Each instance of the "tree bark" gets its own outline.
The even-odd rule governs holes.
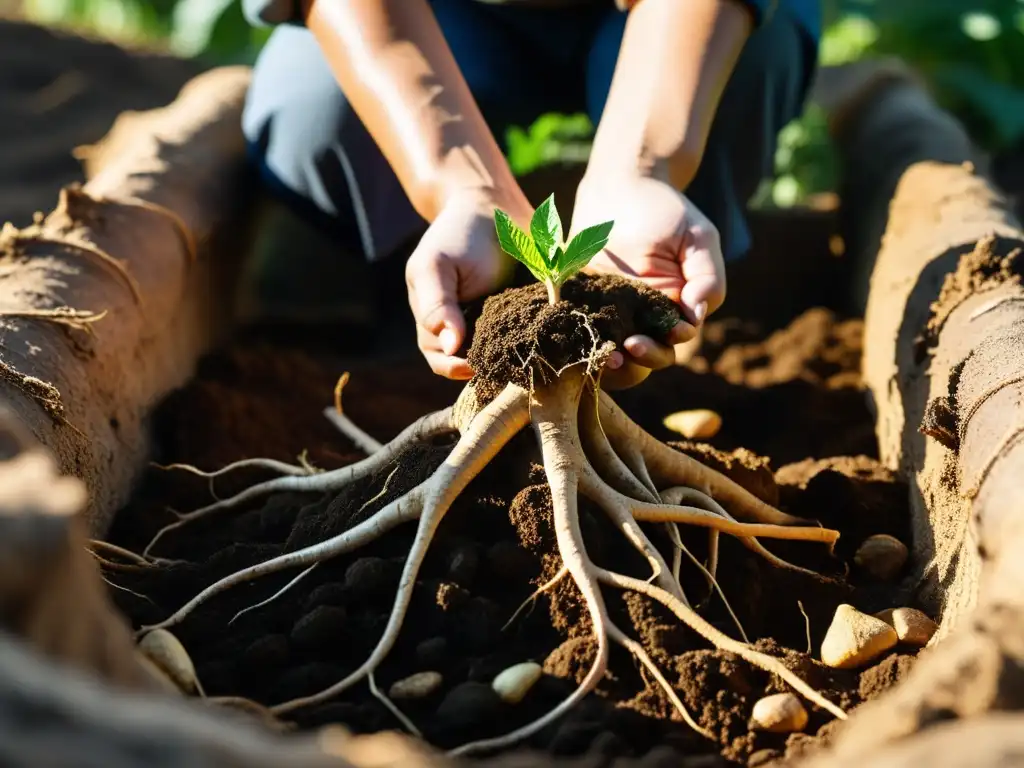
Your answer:
[[[245,213],[249,200],[239,115],[250,76],[247,68],[224,68],[196,77],[167,108],[122,116],[105,139],[89,153],[87,184],[62,190],[55,210],[24,230],[4,227],[0,240],[0,402],[58,459],[62,471],[85,480],[90,494],[86,517],[93,535],[104,533],[115,511],[126,501],[149,452],[147,417],[160,398],[190,378],[196,362],[230,324],[233,280],[247,240]]]

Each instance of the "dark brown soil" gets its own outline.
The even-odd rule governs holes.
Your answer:
[[[725,450],[743,448],[771,458],[775,467],[812,457],[843,455],[877,455],[872,418],[866,405],[859,374],[863,325],[859,319],[839,319],[829,309],[815,308],[802,313],[784,327],[769,334],[757,322],[729,319],[709,324],[700,354],[686,367],[658,372],[656,385],[617,393],[615,399],[660,439],[671,440],[680,437],[663,426],[661,420],[672,412],[693,408],[709,408],[723,415],[723,427],[710,444]]]
[[[56,203],[57,190],[70,182],[82,180],[81,164],[72,153],[76,147],[92,144],[104,136],[119,112],[157,108],[171,102],[186,80],[201,70],[194,62],[154,54],[132,53],[113,45],[58,33],[37,26],[0,20],[0,48],[3,64],[0,68],[0,107],[7,118],[0,125],[0,222],[10,221],[21,228],[31,223],[34,212],[48,210]]]
[[[376,677],[381,688],[416,671],[436,670],[445,678],[440,692],[402,707],[430,740],[444,747],[511,730],[555,705],[584,674],[594,649],[575,588],[563,584],[502,630],[521,602],[556,569],[549,501],[532,434],[524,432],[471,484],[443,522],[423,568],[401,638]],[[714,407],[724,415],[724,429],[713,445],[677,444],[788,511],[838,527],[843,533],[837,552],[846,561],[863,537],[880,532],[906,537],[906,489],[870,457],[870,421],[858,390],[859,324],[813,310],[773,335],[731,322],[711,324],[703,354],[690,368],[667,371],[619,398],[634,417],[657,432],[662,416],[684,407]],[[254,339],[208,361],[193,384],[166,404],[160,415],[163,461],[187,460],[211,469],[232,460],[260,454],[289,460],[306,447],[316,464],[331,469],[358,456],[320,415],[342,370],[352,371],[345,410],[377,437],[387,439],[415,417],[451,402],[458,388],[433,376],[419,362],[403,366],[349,366],[325,349],[285,349]],[[192,654],[208,693],[242,695],[270,704],[322,689],[363,662],[383,629],[413,531],[406,526],[354,555],[321,565],[279,600],[228,623],[237,612],[272,595],[298,574],[282,573],[235,589],[211,601],[175,630]],[[716,652],[647,600],[607,592],[615,621],[642,641],[701,724],[717,735],[712,744],[682,725],[665,696],[642,677],[628,655],[616,651],[597,694],[528,743],[555,755],[637,756],[669,749],[691,757],[693,765],[757,763],[803,753],[824,743],[837,726],[815,709],[806,735],[788,737],[753,733],[747,725],[751,704],[763,694],[783,690],[778,681],[727,654]],[[278,496],[241,513],[227,513],[168,538],[160,553],[195,563],[154,574],[111,574],[112,580],[147,599],[116,589],[113,596],[137,625],[162,619],[215,579],[263,559],[325,539],[355,524],[424,478],[443,459],[450,441],[411,450],[380,475],[334,496]],[[860,673],[827,669],[807,656],[808,639],[814,656],[839,601],[874,610],[902,602],[898,588],[863,582],[854,570],[847,585],[804,578],[771,568],[728,539],[723,539],[720,583],[748,633],[762,649],[779,655],[841,706],[852,707],[898,680],[913,659],[900,650]],[[155,471],[134,506],[123,513],[115,537],[136,549],[168,518],[163,507],[193,509],[211,500],[205,480]],[[330,703],[295,713],[302,728],[337,721],[358,732],[398,725],[362,683]],[[601,515],[582,505],[582,526],[591,557],[641,576],[645,566]],[[527,659],[543,664],[546,674],[520,706],[503,705],[488,687],[496,672]],[[783,557],[814,567],[843,568],[804,545],[769,545]],[[735,636],[735,628],[718,598],[700,609],[719,628]],[[692,597],[703,600],[707,586],[693,573],[686,584]],[[253,481],[256,472],[236,482],[217,483],[221,496]],[[830,458],[832,445],[851,446],[853,457]],[[703,554],[704,536],[687,537],[696,556]]]
[[[643,334],[662,339],[680,319],[675,305],[664,295],[637,282],[609,275],[580,275],[563,284],[561,301],[554,306],[549,303],[544,285],[537,283],[504,291],[485,300],[481,314],[476,320],[467,359],[477,376],[493,389],[502,389],[509,381],[524,387],[553,380],[558,371],[593,357],[601,343],[611,341],[618,346],[631,334]]]

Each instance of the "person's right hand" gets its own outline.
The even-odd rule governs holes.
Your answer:
[[[533,210],[519,189],[507,195],[486,194],[478,190],[453,195],[443,207],[408,260],[406,267],[406,281],[410,305],[416,321],[418,346],[433,371],[450,379],[465,380],[473,373],[466,360],[455,356],[465,340],[466,323],[459,304],[491,293],[508,280],[513,272],[513,261],[498,247],[494,221],[494,208],[502,209],[518,224],[528,230]]]

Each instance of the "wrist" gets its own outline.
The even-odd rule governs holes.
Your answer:
[[[596,146],[585,173],[585,181],[609,184],[636,179],[654,179],[670,185],[681,192],[687,188],[695,176],[700,163],[703,148],[693,149],[685,142],[674,148],[659,148],[640,138],[631,144],[627,143],[608,147],[606,151],[600,151]]]
[[[477,205],[486,205],[492,203],[496,207],[508,206],[516,211],[524,207],[525,199],[505,159],[496,146],[491,152],[479,151],[470,145],[464,145],[449,151],[436,167],[409,196],[418,214],[431,223],[443,209],[453,204],[462,204],[467,201]]]
[[[474,210],[486,217],[493,218],[495,209],[502,210],[521,226],[527,227],[534,209],[514,179],[507,183],[493,184],[459,183],[446,188],[445,192],[439,200],[442,209],[455,207]]]

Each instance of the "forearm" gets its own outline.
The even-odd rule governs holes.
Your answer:
[[[588,175],[644,174],[657,176],[684,190],[696,173],[721,96],[754,23],[746,4],[736,0],[642,0],[629,15],[606,107],[595,137]]]
[[[516,186],[504,156],[480,113],[426,0],[303,0],[306,24],[319,43],[338,82],[353,108],[388,160],[418,213],[431,222],[451,195],[466,191],[496,194]]]

